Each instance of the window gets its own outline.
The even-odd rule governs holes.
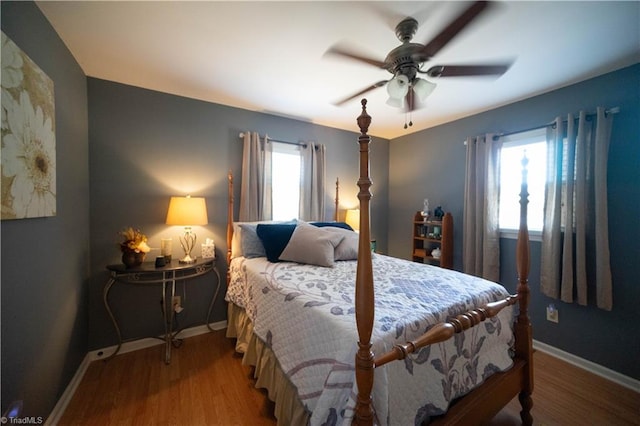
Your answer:
[[[272,149],[272,216],[273,220],[286,220],[297,219],[299,215],[300,183],[301,169],[301,160],[299,147],[275,142],[269,142],[273,144]]]
[[[542,232],[544,217],[544,202],[547,165],[546,130],[545,128],[508,136],[503,139],[503,144],[500,152],[499,225],[501,231],[508,233],[519,228],[520,208],[519,200],[522,167],[521,160],[525,154],[529,161],[527,166],[528,174],[528,190],[529,194],[528,215],[528,228],[534,234]]]

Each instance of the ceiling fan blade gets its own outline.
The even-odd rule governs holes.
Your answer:
[[[434,38],[422,48],[421,53],[422,54],[427,57],[432,57],[470,23],[474,19],[482,12],[485,10],[489,3],[485,1],[476,1],[452,22],[446,27]]]
[[[511,64],[506,64],[474,65],[438,65],[430,67],[425,73],[430,77],[450,77],[477,76],[502,75],[510,68]]]
[[[342,47],[333,46],[324,54],[332,54],[342,56],[372,65],[376,67],[384,69],[385,67],[385,63],[376,59],[370,58],[349,49]]]
[[[389,80],[384,80],[377,82],[370,86],[356,93],[338,101],[334,102],[333,104],[337,106],[341,105],[370,91],[379,87],[381,87],[385,85]]]

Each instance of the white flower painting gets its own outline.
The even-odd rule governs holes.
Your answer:
[[[54,89],[52,80],[11,40],[2,31],[1,35],[2,75],[1,87],[2,137],[0,154],[1,158],[1,216],[2,220],[56,216],[56,162]]]

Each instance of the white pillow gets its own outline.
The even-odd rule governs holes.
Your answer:
[[[341,260],[358,260],[359,235],[355,232],[347,229],[336,227],[326,226],[321,229],[344,236],[344,238],[335,249],[334,258],[336,261]]]
[[[238,222],[234,222],[233,225],[232,247],[231,252],[231,258],[241,257],[243,255],[241,243],[241,229]]]
[[[327,231],[323,229],[304,223],[298,223],[287,245],[281,254],[278,260],[329,267],[334,266],[334,253],[335,249],[345,237],[337,233]]]

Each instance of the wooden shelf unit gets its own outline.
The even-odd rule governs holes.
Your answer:
[[[416,262],[427,263],[437,265],[449,269],[453,269],[453,219],[451,213],[447,212],[441,220],[424,220],[419,210],[413,218],[412,253],[412,259]],[[431,253],[435,248],[440,248],[441,252],[440,258],[433,257]]]

